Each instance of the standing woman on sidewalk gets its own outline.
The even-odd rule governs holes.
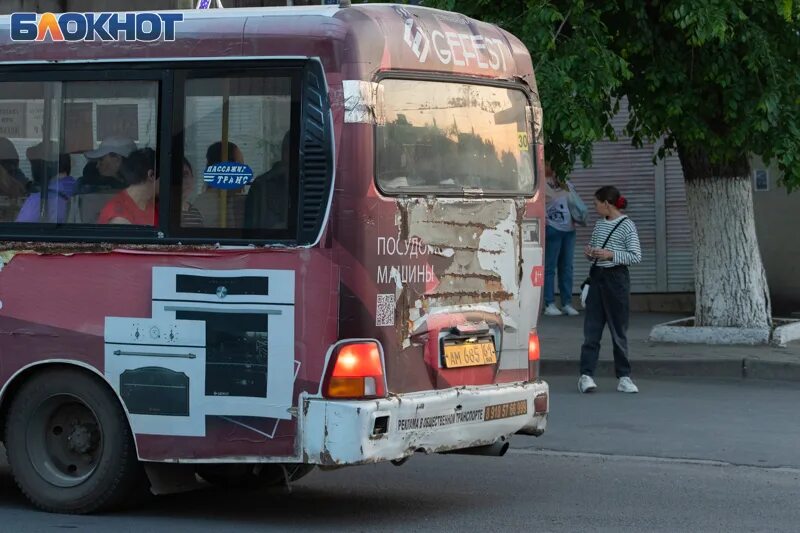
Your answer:
[[[576,194],[572,185],[566,180],[560,182],[548,167],[546,171],[546,212],[544,306],[544,314],[548,316],[560,316],[565,314],[569,316],[576,316],[580,313],[572,306],[573,268],[576,234],[575,221],[570,210],[569,201],[570,194]],[[555,281],[558,274],[559,290],[562,308],[558,308],[555,303]]]
[[[579,388],[580,393],[592,392],[597,389],[593,377],[599,356],[601,339],[606,323],[612,336],[615,373],[619,381],[617,391],[634,394],[639,390],[630,378],[631,368],[628,356],[627,332],[629,323],[630,293],[630,278],[627,266],[641,262],[642,256],[640,242],[635,224],[621,212],[627,207],[627,201],[614,186],[605,186],[595,192],[595,207],[601,218],[596,224],[589,244],[584,249],[585,256],[593,262],[590,272],[588,296],[585,303],[584,342],[581,352]]]

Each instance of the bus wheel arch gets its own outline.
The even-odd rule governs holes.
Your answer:
[[[95,367],[77,360],[61,359],[48,359],[34,362],[19,369],[11,376],[0,390],[0,442],[5,443],[6,421],[9,407],[15,395],[23,384],[37,374],[54,368],[75,369],[80,369],[93,376],[109,390],[116,398],[125,415],[129,427],[132,432],[132,427],[129,414],[123,400],[101,372]],[[138,458],[138,446],[134,440]]]
[[[9,465],[16,483],[28,499],[40,509],[53,512],[83,514],[116,507],[146,483],[127,413],[117,393],[96,369],[71,362],[44,362],[19,370],[9,382],[0,399],[0,414]]]

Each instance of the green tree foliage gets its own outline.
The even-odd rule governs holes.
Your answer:
[[[744,176],[749,172],[748,156],[754,154],[777,161],[789,189],[800,184],[800,3],[790,0],[601,0],[590,2],[579,0],[429,0],[425,3],[498,24],[525,41],[533,58],[545,114],[546,155],[559,175],[567,173],[577,158],[590,165],[592,141],[615,136],[608,123],[621,96],[629,96],[631,119],[627,129],[636,144],[666,135],[665,150],[678,149],[687,178]]]

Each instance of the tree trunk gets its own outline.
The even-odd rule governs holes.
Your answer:
[[[687,178],[686,185],[688,209],[694,244],[695,283],[696,295],[696,326],[754,328],[767,328],[771,326],[771,307],[766,276],[762,261],[755,228],[751,181],[747,172],[736,177],[699,177],[691,169],[684,169]]]

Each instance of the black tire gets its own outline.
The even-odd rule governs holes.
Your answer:
[[[49,512],[83,514],[107,510],[120,505],[145,484],[144,470],[138,461],[132,434],[128,422],[116,396],[100,379],[81,369],[60,368],[41,371],[23,384],[11,402],[6,425],[6,445],[8,461],[15,481],[23,493],[36,507]]]
[[[250,490],[283,485],[287,474],[290,482],[296,481],[313,471],[316,465],[300,464],[287,464],[283,465],[277,464],[216,464],[214,465],[202,465],[197,468],[197,474],[207,482],[215,486],[231,489],[243,489]]]

